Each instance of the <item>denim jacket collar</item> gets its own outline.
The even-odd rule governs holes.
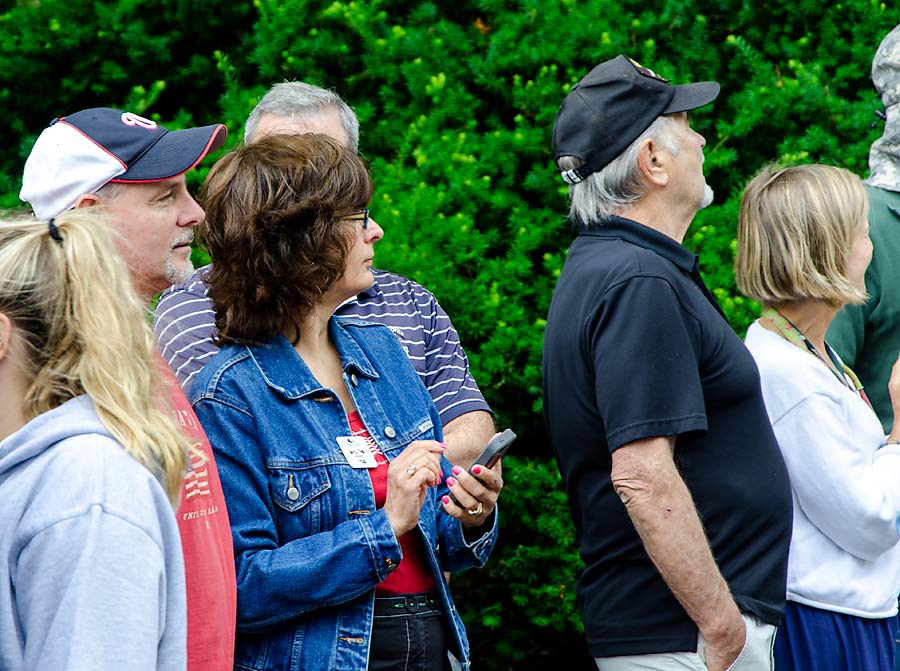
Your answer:
[[[246,347],[248,352],[268,386],[287,399],[296,399],[326,391],[312,374],[292,345],[282,334],[265,344]],[[356,340],[353,331],[362,324],[347,324],[345,319],[333,316],[329,322],[329,332],[337,348],[342,364],[343,371],[348,375],[358,374],[374,380],[380,377],[372,362]],[[298,364],[302,374],[298,374]]]

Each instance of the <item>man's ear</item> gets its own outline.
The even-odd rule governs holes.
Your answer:
[[[650,137],[642,142],[639,149],[638,156],[638,169],[643,179],[649,184],[662,187],[667,186],[669,176],[667,171],[669,154],[661,150],[661,145],[656,144]]]
[[[80,195],[76,200],[74,207],[76,208],[95,206],[101,204],[102,198],[95,194],[88,193]]]
[[[13,333],[13,327],[12,322],[6,314],[0,312],[0,362],[8,356],[10,350]]]

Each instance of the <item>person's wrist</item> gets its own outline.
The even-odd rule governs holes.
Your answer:
[[[745,624],[736,604],[734,608],[729,608],[713,621],[698,627],[704,638],[710,643],[722,646],[729,646],[737,644],[743,644],[745,633]]]
[[[400,537],[409,531],[405,524],[406,520],[402,516],[395,513],[385,505],[384,510],[396,539],[399,541]]]

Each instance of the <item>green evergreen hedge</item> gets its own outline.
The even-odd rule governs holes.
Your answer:
[[[768,160],[841,164],[865,177],[868,146],[881,133],[880,103],[870,81],[870,61],[880,40],[900,19],[898,8],[873,0],[824,3],[814,0],[741,1],[733,0],[460,0],[456,2],[256,0],[252,4],[169,0],[19,0],[0,6],[0,99],[6,123],[0,138],[0,207],[16,207],[22,163],[35,137],[52,117],[99,104],[123,107],[175,127],[223,121],[230,127],[229,148],[240,141],[243,119],[270,84],[298,78],[335,89],[357,110],[362,124],[361,150],[371,163],[377,191],[371,210],[387,232],[377,251],[377,265],[413,277],[435,293],[459,329],[475,373],[502,426],[513,426],[521,436],[506,464],[502,538],[488,569],[457,578],[454,585],[473,641],[477,669],[543,668],[547,658],[582,650],[573,581],[580,565],[559,478],[547,451],[540,415],[540,353],[545,314],[572,232],[566,220],[566,189],[553,168],[549,136],[555,112],[567,90],[597,62],[624,52],[677,83],[715,78],[723,87],[717,102],[693,115],[694,126],[707,137],[706,170],[718,202],[698,215],[685,243],[703,256],[702,270],[739,334],[754,317],[758,307],[735,293],[732,269],[737,204],[742,186]],[[191,177],[194,187],[201,182],[210,161]]]

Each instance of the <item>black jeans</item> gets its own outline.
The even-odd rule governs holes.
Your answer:
[[[369,671],[445,671],[449,670],[444,619],[435,599],[431,596],[422,593],[392,597],[376,597],[374,622],[369,657]]]

